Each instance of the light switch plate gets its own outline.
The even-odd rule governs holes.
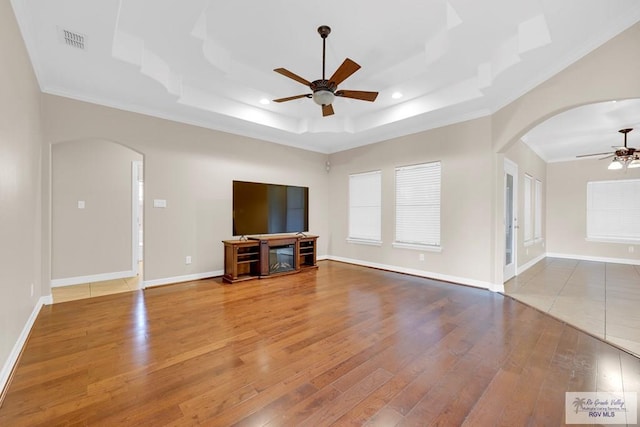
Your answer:
[[[163,199],[154,199],[153,202],[153,206],[156,208],[166,208],[167,206],[167,201]]]
[[[79,209],[84,209],[85,207],[85,201],[81,200],[80,199],[77,203],[78,210]]]

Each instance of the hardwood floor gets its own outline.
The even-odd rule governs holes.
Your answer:
[[[637,391],[640,386],[640,360],[535,309],[498,293],[324,260],[318,270],[278,278],[223,285],[218,278],[51,305],[41,309],[0,411],[0,426],[61,425],[185,425],[300,426],[341,425],[550,426],[565,425],[565,391]]]

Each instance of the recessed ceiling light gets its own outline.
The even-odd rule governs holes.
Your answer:
[[[261,98],[259,102],[263,105],[267,105],[271,102],[266,98]]]
[[[392,94],[392,98],[394,99],[398,99],[402,98],[403,94],[399,92],[395,92]]]

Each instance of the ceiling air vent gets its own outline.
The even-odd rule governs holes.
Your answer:
[[[66,45],[76,48],[80,49],[85,50],[85,43],[86,37],[82,34],[68,30],[59,28],[59,31],[61,39]]]

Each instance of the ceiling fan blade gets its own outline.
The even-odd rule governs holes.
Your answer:
[[[273,100],[273,102],[279,102],[277,103],[289,101],[302,98],[305,97],[311,98],[311,94],[301,94],[303,95],[299,95],[288,97],[282,98]]]
[[[610,158],[615,156],[615,152],[614,154],[611,154],[607,156],[599,158],[598,160],[602,160]]]
[[[338,85],[345,80],[359,69],[362,67],[347,57],[340,66],[334,73],[329,80],[333,82]]]
[[[605,152],[603,153],[598,153],[590,154],[578,155],[576,156],[577,158],[593,156],[606,155],[610,155],[614,153],[609,152]]]
[[[340,90],[335,93],[336,97],[337,96],[373,102],[378,97],[378,92],[361,91],[347,90]]]
[[[305,79],[288,70],[284,68],[276,68],[278,69],[274,69],[274,71],[285,76],[290,78],[306,86],[310,86],[311,83]]]
[[[334,112],[333,108],[331,104],[327,104],[329,105],[322,105],[322,109],[323,117],[329,116],[334,114]]]

